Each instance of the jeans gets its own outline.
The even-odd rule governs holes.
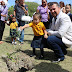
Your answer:
[[[55,55],[60,58],[63,57],[64,57],[64,53],[67,52],[66,49],[67,48],[64,43],[63,43],[61,38],[54,36],[48,36],[47,41],[48,48],[54,51]]]
[[[19,41],[22,42],[23,42],[24,38],[24,28],[21,33],[21,35]]]
[[[18,27],[23,26],[25,25],[25,21],[17,20],[19,24],[18,23]],[[21,35],[19,41],[22,42],[23,42],[24,38],[24,28],[21,33]]]

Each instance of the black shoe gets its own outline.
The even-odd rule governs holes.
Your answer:
[[[36,54],[32,54],[32,55],[29,56],[32,57],[36,56]]]
[[[39,59],[44,59],[44,56],[42,55],[40,55]]]
[[[62,57],[57,59],[56,59],[52,61],[52,63],[56,63],[64,60],[64,57]]]

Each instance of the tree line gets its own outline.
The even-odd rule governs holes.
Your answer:
[[[26,2],[24,3],[28,6],[28,10],[29,16],[32,16],[35,11],[36,11],[38,6],[40,5],[34,2]],[[12,7],[9,7],[8,11],[8,15],[13,14],[14,10],[14,6],[10,6]]]

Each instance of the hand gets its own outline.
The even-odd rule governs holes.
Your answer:
[[[23,10],[26,11],[25,8],[26,7],[22,7]]]
[[[10,25],[9,21],[4,21],[9,27]]]
[[[52,34],[48,33],[46,34],[49,36]]]
[[[25,11],[26,11],[25,7],[23,6],[20,7]]]
[[[65,13],[66,12],[65,7],[63,7],[62,12]]]
[[[47,11],[48,16],[49,14],[49,12]]]
[[[9,24],[9,21],[3,21],[7,24]]]
[[[21,25],[20,28],[21,32],[23,29],[23,27]]]
[[[7,23],[7,21],[3,21],[6,23]]]
[[[49,35],[44,35],[44,39],[45,37],[47,40],[48,36]]]
[[[25,11],[26,11],[25,7],[19,4],[20,7]]]

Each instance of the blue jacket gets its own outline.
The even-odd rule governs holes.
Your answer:
[[[69,16],[72,22],[72,14],[70,12]]]

